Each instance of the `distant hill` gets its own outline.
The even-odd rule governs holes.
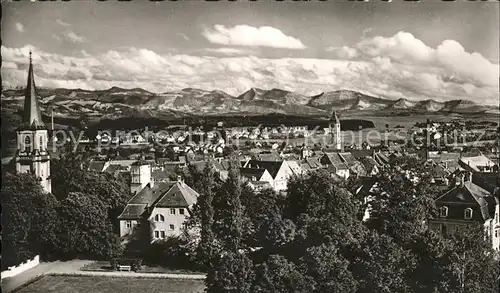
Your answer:
[[[76,118],[84,116],[88,119],[114,119],[124,117],[161,118],[172,118],[190,116],[231,115],[262,115],[273,114],[303,116],[329,116],[332,110],[336,110],[342,113],[375,113],[379,115],[403,115],[412,113],[473,114],[489,113],[494,114],[499,113],[498,107],[481,105],[465,100],[455,100],[440,102],[430,99],[423,101],[414,101],[402,98],[397,100],[370,96],[356,91],[344,90],[326,92],[313,96],[308,96],[280,89],[274,89],[268,90],[253,88],[238,96],[233,96],[219,90],[209,91],[192,88],[161,93],[154,93],[139,88],[127,89],[115,87],[106,90],[92,91],[77,89],[65,89],[61,88],[53,89],[39,88],[38,92],[44,113],[49,116],[49,109],[53,109],[55,117],[64,118]],[[24,95],[23,90],[5,90],[2,94],[2,107],[14,112],[21,109]]]

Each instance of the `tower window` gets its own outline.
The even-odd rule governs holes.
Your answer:
[[[43,138],[41,135],[39,139],[40,139],[40,144],[39,149],[43,149]]]
[[[465,219],[470,219],[472,218],[472,214],[473,212],[471,208],[467,208],[466,210],[465,208],[464,215]]]
[[[31,140],[30,136],[27,135],[26,137],[25,135],[24,146],[26,150],[27,151],[28,151],[31,145]]]

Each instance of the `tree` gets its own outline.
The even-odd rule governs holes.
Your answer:
[[[55,251],[60,259],[70,259],[80,257],[105,260],[121,254],[121,247],[118,236],[113,231],[113,226],[108,217],[107,210],[98,197],[91,193],[71,192],[66,198],[61,201],[57,210],[58,214],[58,224],[55,230],[57,237],[55,240]]]
[[[205,280],[205,285],[206,283],[208,293],[246,293],[251,292],[251,287],[253,282],[254,274],[252,269],[253,265],[251,260],[243,253],[229,251],[215,258]]]
[[[241,190],[241,202],[244,208],[243,227],[243,234],[246,245],[251,246],[262,246],[264,238],[258,238],[264,236],[260,233],[268,229],[261,226],[266,222],[269,223],[279,218],[280,222],[285,200],[283,196],[271,189],[267,189],[257,192],[251,189],[248,184],[244,183]]]
[[[365,238],[362,244],[362,248],[360,252],[353,263],[353,273],[356,279],[360,281],[359,293],[398,292],[411,292],[410,279],[415,266],[415,259],[413,254],[399,245],[387,235],[380,235],[375,231],[372,230]]]
[[[415,237],[425,232],[427,228],[425,222],[429,217],[434,215],[435,211],[434,199],[438,191],[430,185],[431,176],[420,161],[414,158],[403,157],[400,159],[396,160],[392,166],[384,168],[380,174],[374,177],[377,186],[371,194],[372,200],[368,203],[370,207],[370,217],[367,223],[368,227],[379,230],[379,233],[386,234],[394,238],[401,243],[407,244],[412,242]]]
[[[243,223],[243,208],[240,201],[241,187],[239,176],[239,169],[234,163],[230,168],[227,180],[223,183],[217,195],[217,199],[214,204],[215,211],[214,218],[214,230],[223,247],[224,251],[238,252],[241,247],[241,242],[243,233],[242,229]]]
[[[450,244],[447,248],[443,258],[446,270],[453,276],[453,281],[449,283],[451,291],[461,293],[498,292],[498,279],[500,275],[500,269],[498,259],[498,252],[493,251],[487,237],[485,237],[483,227],[479,225],[461,226],[450,236]]]
[[[201,237],[197,253],[197,258],[204,269],[208,268],[212,259],[218,251],[215,235],[213,230],[214,216],[214,206],[213,208],[214,191],[213,170],[208,163],[207,163],[204,169],[203,176],[201,176],[201,184],[203,188],[199,197],[196,207],[199,207],[201,230]]]
[[[313,292],[316,283],[312,277],[302,274],[294,264],[290,262],[284,257],[280,255],[271,255],[264,263],[260,264],[255,267],[255,277],[252,289],[252,292],[259,293],[306,293]]]
[[[43,190],[37,178],[32,174],[23,173],[21,174],[14,174],[6,173],[3,179],[1,191],[2,207],[2,241],[3,247],[2,264],[2,268],[18,264],[36,255],[41,254],[42,258],[47,256],[46,252],[51,250],[51,245],[55,238],[53,230],[56,225],[56,214],[57,200],[50,194],[46,194]]]
[[[118,223],[117,218],[121,213],[127,202],[130,198],[130,192],[126,182],[127,178],[117,178],[108,173],[100,173],[86,170],[82,158],[71,155],[51,162],[52,169],[51,173],[53,193],[59,201],[63,201],[71,193],[81,193],[97,199],[99,204],[107,211],[107,217],[114,225],[114,230],[118,232]]]
[[[357,283],[349,269],[349,261],[344,258],[340,253],[340,250],[331,244],[323,244],[319,246],[309,247],[300,261],[304,271],[315,280],[316,286],[314,292],[320,293],[325,292],[339,292],[352,293],[356,292]]]

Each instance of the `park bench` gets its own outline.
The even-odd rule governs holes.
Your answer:
[[[118,265],[118,270],[121,271],[131,271],[131,266],[129,265]]]

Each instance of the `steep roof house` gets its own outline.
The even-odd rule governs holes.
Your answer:
[[[494,194],[472,182],[472,173],[466,182],[463,176],[457,185],[440,196],[434,201],[438,210],[438,216],[428,220],[429,229],[439,232],[443,234],[452,233],[457,226],[475,223],[481,223],[490,239],[494,249],[498,250],[500,241],[499,228],[499,204],[498,193]]]
[[[289,178],[294,174],[292,170],[285,161],[268,161],[250,160],[244,164],[243,168],[262,169],[266,169],[272,177],[273,181],[273,188],[277,191],[282,191],[286,190],[287,186],[287,182]]]
[[[150,242],[170,236],[177,236],[182,234],[185,229],[185,223],[193,206],[197,201],[199,194],[186,184],[180,177],[176,182],[161,182],[153,186],[149,184],[133,196],[128,202],[122,213],[118,218],[120,222],[120,237],[133,236],[135,231],[142,231],[136,234],[149,239],[144,239]]]
[[[326,153],[321,157],[320,161],[322,165],[326,166],[327,169],[330,173],[335,174],[339,176],[344,178],[348,178],[350,175],[350,171],[348,165],[344,163],[344,162],[339,155],[339,153],[331,152],[333,153]]]

